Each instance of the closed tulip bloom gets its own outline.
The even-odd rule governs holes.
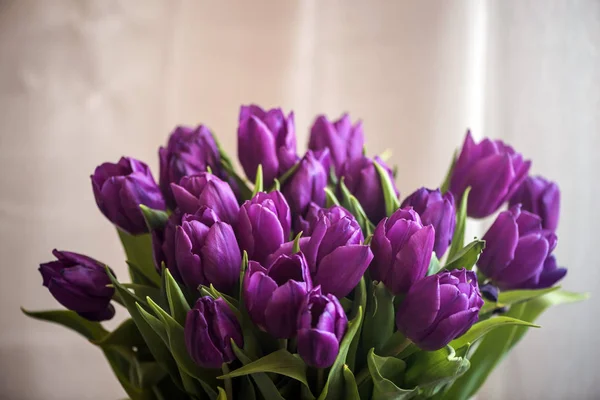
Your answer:
[[[298,232],[303,231],[303,237],[311,236],[321,216],[325,215],[329,221],[337,221],[347,216],[349,219],[354,221],[352,226],[359,226],[352,214],[343,207],[335,205],[329,208],[324,208],[319,206],[314,203],[308,205],[308,209],[304,217],[298,218],[298,222],[296,230]],[[365,240],[361,233],[359,242]]]
[[[257,262],[250,261],[244,278],[243,289],[244,303],[253,322],[260,328],[277,338],[290,338],[296,336],[297,326],[297,318],[299,310],[307,293],[313,288],[309,270],[304,256],[301,252],[290,255],[281,255],[266,269]]]
[[[435,231],[431,225],[424,226],[418,214],[411,207],[398,209],[392,216],[381,221],[377,226],[371,242],[371,246],[374,256],[370,269],[371,277],[375,280],[383,282],[388,289],[395,295],[406,293],[416,282],[425,277],[430,263],[435,239]]]
[[[240,209],[238,218],[237,231],[239,243],[242,250],[246,250],[248,254],[249,259],[257,261],[261,263],[265,261],[266,257],[275,251],[285,242],[289,239],[291,227],[291,216],[289,207],[286,200],[282,194],[278,191],[274,191],[269,193],[260,192],[253,198],[245,202]]]
[[[468,131],[461,151],[453,170],[450,182],[450,190],[458,201],[462,196],[467,187],[471,187],[468,202],[467,212],[470,217],[482,218],[492,214],[511,197],[526,177],[531,164],[530,160],[524,161],[522,155],[500,140],[493,141],[486,138],[477,145]]]
[[[380,178],[374,163],[377,162],[387,170],[397,196],[399,194],[395,186],[393,175],[391,169],[379,157],[371,158],[363,157],[356,160],[345,163],[342,169],[342,175],[345,184],[351,193],[357,198],[364,210],[367,216],[372,222],[376,223],[386,216],[386,211],[384,195]]]
[[[314,153],[309,150],[299,163],[298,167],[294,173],[283,186],[282,191],[289,204],[292,214],[297,215],[305,215],[311,202],[321,207],[325,206],[326,199],[325,190],[328,180],[328,176],[327,165],[329,165],[329,151],[326,149],[318,153]]]
[[[226,222],[232,225],[236,223],[239,210],[239,206],[236,197],[229,184],[223,181],[211,173],[201,173],[197,175],[183,177],[178,184],[171,184],[173,196],[178,207],[182,213],[194,214],[201,206],[210,207],[222,221]]]
[[[408,338],[420,348],[427,351],[434,351],[444,347],[453,340],[465,334],[473,324],[478,321],[478,314],[484,302],[478,290],[477,278],[474,272],[463,269],[459,270],[446,271],[424,278],[411,287],[404,300],[398,308],[396,319],[398,329]]]
[[[435,238],[434,251],[439,259],[443,256],[451,242],[455,227],[456,221],[456,213],[454,200],[454,196],[449,192],[442,195],[439,189],[433,190],[422,188],[416,191],[404,200],[401,206],[403,208],[410,206],[419,214],[423,225],[432,225],[435,231]]]
[[[343,338],[347,328],[348,320],[343,308],[337,298],[331,294],[325,295],[321,294],[320,290],[314,289],[307,297],[298,315],[298,334],[297,343],[298,353],[307,365],[316,368],[327,368],[332,366],[338,354],[340,342]]]
[[[111,282],[106,272],[104,264],[89,257],[77,253],[55,250],[53,254],[58,260],[40,264],[39,270],[43,279],[43,285],[47,287],[57,301],[70,310],[91,321],[99,321],[111,319],[115,313],[115,308],[110,304],[115,288],[107,287]]]
[[[175,208],[175,201],[171,192],[171,183],[178,184],[183,176],[195,175],[206,171],[210,168],[212,172],[221,178],[226,180],[226,175],[222,168],[220,154],[216,143],[212,134],[208,128],[202,124],[196,127],[179,126],[174,129],[169,138],[167,146],[159,148],[160,172],[160,177],[159,181],[160,187],[167,202],[169,207]]]
[[[234,232],[230,225],[219,220],[215,213],[205,206],[194,215],[187,214],[183,216],[181,226],[177,226],[176,231],[175,244],[176,272],[173,277],[179,276],[184,284],[191,289],[196,289],[200,284],[205,285],[213,284],[217,290],[230,293],[234,288],[239,276],[241,261],[241,256]]]
[[[152,209],[165,210],[166,206],[162,195],[147,165],[135,159],[123,157],[116,163],[105,163],[97,167],[91,177],[92,186],[97,205],[103,214],[114,224],[124,231],[134,235],[148,232],[144,217],[139,207],[140,203]]]
[[[231,343],[232,339],[239,348],[243,347],[243,337],[241,327],[232,310],[222,298],[213,299],[210,295],[198,299],[195,305],[187,314],[184,331],[185,342],[188,353],[194,362],[204,368],[220,369],[223,363],[229,363],[236,359]]]
[[[556,264],[549,263],[547,267],[550,274],[544,274],[546,261],[555,247],[557,240],[556,235],[551,231],[542,229],[540,216],[521,210],[520,205],[515,205],[508,210],[500,213],[483,238],[486,242],[486,247],[482,253],[477,264],[480,271],[499,287],[504,290],[537,287],[546,287],[551,286],[564,276],[566,270],[561,271],[556,269]]]
[[[322,115],[317,117],[311,129],[310,138],[308,148],[314,151],[329,149],[336,175],[341,175],[343,163],[357,161],[362,157],[364,145],[364,137],[362,125],[360,121],[353,125],[348,114],[344,114],[341,118],[333,122],[329,121],[326,116]]]
[[[182,280],[178,273],[176,266],[175,253],[175,241],[176,227],[181,224],[182,214],[177,208],[169,217],[162,229],[156,229],[151,232],[152,238],[152,244],[153,258],[156,270],[160,274],[162,274],[163,265],[170,270],[172,274],[180,283]]]
[[[255,105],[241,107],[238,132],[238,157],[247,177],[251,180],[255,181],[258,165],[262,165],[264,185],[270,186],[276,178],[284,173],[294,165],[298,158],[296,151],[296,142],[293,111],[286,117],[279,108],[266,111]]]
[[[525,179],[510,200],[509,205],[521,204],[523,210],[528,211],[539,216],[542,222],[542,228],[555,231],[558,226],[560,207],[560,191],[557,184],[539,176],[534,178],[530,176]]]

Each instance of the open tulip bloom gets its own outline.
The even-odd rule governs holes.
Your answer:
[[[133,400],[189,399],[231,400],[236,399],[434,399],[466,400],[475,395],[489,374],[548,306],[580,300],[587,296],[562,290],[557,286],[567,272],[555,255],[560,202],[559,185],[542,177],[528,175],[532,163],[510,145],[487,138],[476,144],[470,131],[440,188],[421,188],[401,200],[392,171],[380,157],[365,152],[363,127],[345,114],[336,121],[321,114],[310,127],[310,141],[304,154],[297,152],[294,113],[251,105],[240,108],[237,153],[245,175],[240,175],[207,126],[176,127],[159,153],[160,172],[158,185],[146,163],[126,157],[99,165],[91,176],[93,193],[100,211],[115,226],[123,246],[131,283],[120,282],[111,268],[92,257],[69,251],[53,251],[56,260],[40,264],[42,283],[66,310],[23,312],[34,318],[60,324],[82,335],[102,351],[127,395]],[[483,218],[501,211],[482,238],[465,244],[466,217]],[[125,309],[129,316],[111,332],[101,323],[114,317],[117,306]]]

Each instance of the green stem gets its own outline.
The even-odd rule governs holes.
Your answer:
[[[407,338],[402,342],[398,345],[392,348],[390,352],[390,355],[395,357],[402,353],[406,348],[412,344],[411,340]]]
[[[224,382],[225,390],[227,397],[228,400],[233,400],[233,393],[232,382],[231,378],[224,378]],[[222,366],[222,370],[224,375],[228,375],[230,371],[228,367],[227,363],[223,363]]]
[[[358,388],[369,376],[370,378],[370,373],[368,367],[364,367],[359,373],[360,374],[356,375],[356,384]]]
[[[319,368],[317,371],[317,393],[321,393],[324,387],[325,383],[325,368]]]
[[[278,339],[279,347],[281,349],[287,349],[288,339]]]

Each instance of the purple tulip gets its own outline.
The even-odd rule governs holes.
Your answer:
[[[342,176],[347,187],[351,193],[355,196],[362,206],[367,216],[371,221],[376,223],[386,216],[386,211],[384,195],[379,174],[373,163],[377,162],[387,170],[397,196],[399,193],[395,186],[392,171],[378,156],[373,160],[367,157],[363,157],[356,160],[346,162],[342,168]]]
[[[351,220],[355,220],[354,216],[349,211],[342,207],[335,205],[326,209],[311,202],[304,217],[299,217],[297,220],[297,226],[296,230],[298,233],[302,230],[304,238],[305,237],[311,236],[320,218],[323,214],[331,221],[337,221],[347,216]]]
[[[403,208],[410,206],[419,214],[423,225],[432,225],[435,230],[435,238],[434,251],[439,259],[443,256],[451,242],[455,227],[456,221],[456,213],[453,194],[449,192],[442,195],[439,189],[433,190],[422,188],[416,191],[404,200],[401,206]]]
[[[200,284],[205,285],[213,284],[217,290],[230,293],[238,281],[241,263],[241,255],[233,229],[229,224],[219,221],[215,213],[207,207],[203,207],[195,215],[185,214],[182,219],[182,225],[176,227],[175,248],[176,270],[173,274],[175,278],[180,277],[182,282],[189,288],[196,289]]]
[[[315,225],[311,236],[301,238],[299,242],[302,251],[306,257],[314,285],[320,285],[323,293],[332,294],[339,298],[343,298],[350,293],[360,280],[372,259],[373,255],[369,247],[361,244],[364,240],[362,232],[355,218],[340,207],[333,207],[328,210],[324,209],[319,212],[319,218]],[[268,257],[267,262],[271,262],[282,254],[293,254],[293,242],[286,242],[274,253]]]
[[[229,184],[223,181],[211,173],[201,173],[197,175],[183,177],[178,184],[171,183],[172,193],[176,203],[182,213],[194,214],[201,206],[208,206],[213,210],[221,220],[233,225],[236,223],[239,211],[239,207],[236,197]]]
[[[264,186],[270,186],[278,176],[284,173],[294,165],[298,158],[296,154],[296,143],[293,111],[286,118],[281,109],[273,109],[266,111],[255,105],[241,107],[238,132],[238,157],[247,177],[251,180],[255,181],[258,164],[262,165]]]
[[[317,117],[311,129],[310,138],[308,148],[314,151],[329,149],[336,175],[342,174],[342,166],[347,162],[354,162],[360,159],[363,155],[364,139],[362,124],[359,120],[353,127],[349,115],[345,113],[341,118],[332,123],[323,115]]]
[[[205,125],[200,125],[196,127],[177,126],[170,136],[167,146],[159,148],[160,170],[160,187],[169,207],[174,208],[175,204],[170,185],[172,183],[178,184],[183,176],[195,175],[206,171],[209,166],[212,172],[221,178],[226,180],[226,175],[221,166],[221,160],[219,150],[211,132]]]
[[[185,342],[188,353],[194,362],[204,368],[220,369],[223,363],[228,363],[236,359],[231,343],[232,338],[238,347],[243,347],[243,337],[241,327],[232,310],[222,298],[213,299],[209,295],[198,299],[194,307],[187,314],[184,331]]]
[[[316,154],[309,150],[300,162],[298,167],[295,172],[283,186],[282,192],[288,201],[292,214],[299,216],[306,213],[311,202],[321,207],[325,206],[326,199],[325,190],[328,180],[328,176],[327,165],[329,165],[329,151],[326,149]]]
[[[97,167],[91,177],[92,186],[97,205],[103,214],[114,224],[124,231],[135,235],[149,232],[139,206],[141,204],[153,209],[165,210],[166,206],[162,195],[152,176],[148,166],[142,162],[131,158],[122,157],[117,164],[111,163],[105,163]]]
[[[560,203],[560,191],[557,184],[539,176],[537,177],[527,177],[509,201],[509,207],[519,203],[522,205],[522,209],[540,216],[542,223],[542,227],[549,230],[556,231],[559,219]]]
[[[493,224],[483,237],[486,242],[486,247],[482,253],[477,264],[480,271],[492,280],[495,285],[505,290],[527,288],[540,288],[552,286],[566,274],[566,269],[556,267],[555,259],[547,260],[557,243],[557,237],[552,231],[542,230],[540,217],[527,211],[522,211],[520,205],[515,205],[508,210],[500,213]]]
[[[427,351],[434,351],[444,347],[453,340],[465,334],[473,324],[478,321],[478,314],[484,302],[478,290],[477,278],[474,271],[460,270],[446,271],[424,278],[411,287],[404,300],[398,308],[396,319],[398,329],[408,338],[420,348]]]
[[[40,264],[39,270],[43,279],[43,283],[59,303],[83,317],[92,321],[99,321],[111,319],[116,311],[110,302],[115,292],[114,288],[108,287],[111,282],[106,272],[104,264],[91,258],[81,254],[53,249],[53,254],[58,260]]]
[[[298,336],[297,341],[298,353],[307,365],[316,368],[327,368],[333,365],[339,351],[339,345],[346,331],[348,323],[347,317],[342,306],[336,297],[330,294],[322,295],[319,289],[314,289],[306,298],[298,315]]]
[[[290,255],[281,255],[266,269],[257,262],[250,261],[244,278],[243,289],[244,303],[253,322],[261,329],[278,338],[290,338],[296,335],[297,327],[297,315],[305,297],[312,288],[312,283],[309,270],[304,256],[301,252]]]
[[[511,197],[526,177],[531,164],[530,160],[524,161],[522,155],[498,139],[494,141],[486,138],[477,145],[468,131],[460,154],[453,169],[450,185],[450,190],[458,201],[462,196],[467,187],[472,187],[468,200],[468,215],[477,218],[482,218],[492,214]]]
[[[163,265],[170,270],[175,279],[182,282],[176,266],[175,251],[175,242],[176,226],[181,225],[182,213],[176,208],[173,213],[169,216],[165,225],[162,229],[156,229],[151,232],[152,238],[152,247],[154,264],[159,275],[162,274]]]
[[[283,195],[279,191],[274,191],[270,193],[259,193],[253,198],[245,202],[240,209],[239,214],[237,228],[238,239],[241,249],[247,251],[249,259],[263,263],[268,255],[278,249],[280,245],[287,241],[290,235],[291,225],[291,217],[289,207]]]
[[[430,263],[435,239],[435,230],[431,225],[423,226],[420,217],[412,207],[398,209],[392,216],[381,221],[377,226],[371,242],[371,246],[374,256],[370,269],[371,277],[375,280],[383,282],[388,289],[395,295],[406,293],[415,283],[425,277]]]

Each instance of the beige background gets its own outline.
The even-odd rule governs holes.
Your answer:
[[[334,117],[345,111],[363,120],[371,154],[394,148],[393,162],[399,165],[398,185],[405,195],[419,185],[436,186],[442,178],[453,147],[458,146],[468,126],[477,134],[506,139],[534,161],[533,170],[558,181],[564,191],[558,257],[571,268],[563,286],[573,290],[597,292],[599,281],[597,227],[600,223],[598,173],[600,169],[600,1],[349,1],[122,1],[0,0],[0,254],[2,258],[0,289],[0,397],[8,399],[115,399],[125,397],[98,351],[79,337],[61,328],[25,319],[17,309],[21,305],[35,309],[56,307],[55,302],[42,286],[36,264],[50,259],[52,247],[87,253],[108,263],[124,276],[125,270],[116,234],[96,209],[88,180],[95,165],[127,155],[145,160],[157,171],[156,150],[176,123],[207,122],[233,154],[238,105],[249,102],[295,110],[299,143],[304,143],[314,115],[323,111]],[[545,329],[533,332],[493,376],[480,395],[481,399],[599,399],[597,376],[599,349],[597,311],[594,301],[556,309],[541,319]],[[476,224],[470,227],[475,234],[483,227]]]

